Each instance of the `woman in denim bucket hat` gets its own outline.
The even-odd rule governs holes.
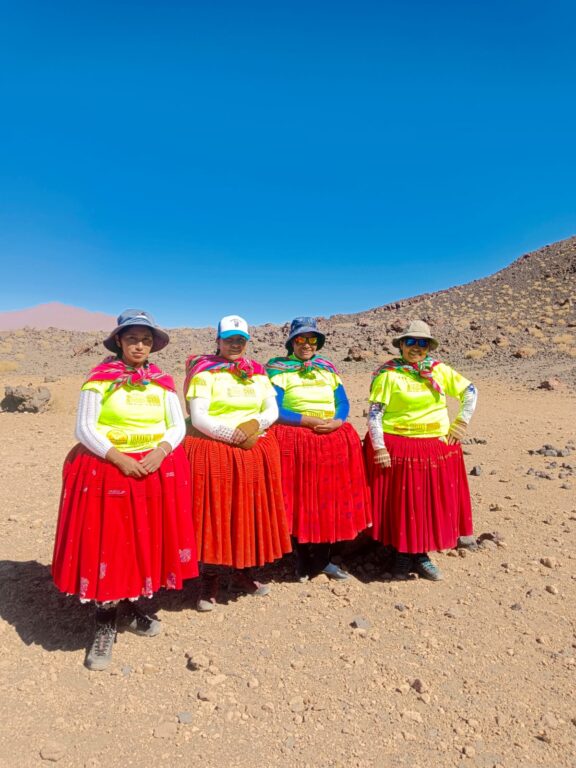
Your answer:
[[[272,428],[280,445],[282,465],[282,481],[288,521],[295,545],[299,579],[305,580],[321,572],[334,579],[346,579],[349,575],[330,560],[331,543],[354,538],[371,523],[369,499],[359,436],[348,422],[349,404],[339,373],[330,361],[316,354],[325,344],[325,335],[318,330],[315,317],[298,317],[292,321],[286,342],[287,356],[272,358],[267,365],[267,372],[275,388],[279,411],[279,422]]]
[[[441,570],[430,560],[428,552],[456,547],[458,537],[472,534],[472,514],[470,497],[460,441],[475,409],[477,393],[473,384],[449,366],[430,356],[439,345],[424,320],[415,320],[391,342],[400,352],[400,356],[386,362],[374,373],[370,392],[369,431],[365,441],[368,473],[371,487],[374,524],[371,536],[395,549],[394,575],[403,580],[413,571],[423,578],[435,581],[442,579]],[[461,401],[458,416],[450,423],[446,401],[448,395]]]
[[[180,589],[184,580],[199,575],[192,521],[188,462],[180,444],[185,432],[184,419],[172,378],[148,360],[149,353],[165,348],[169,341],[169,335],[158,327],[150,313],[131,308],[119,315],[116,329],[102,342],[114,355],[92,369],[82,388],[78,410],[76,432],[79,443],[66,458],[52,569],[55,584],[62,591],[96,603],[96,631],[85,662],[90,670],[103,670],[109,665],[116,634],[118,604],[123,601],[127,628],[141,635],[152,636],[160,632],[160,622],[139,609],[134,601],[141,596],[151,597],[159,588]]]

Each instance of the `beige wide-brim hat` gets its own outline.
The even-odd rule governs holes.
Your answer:
[[[421,320],[412,320],[409,324],[405,331],[404,331],[398,336],[392,339],[393,346],[399,348],[402,340],[409,337],[420,339],[428,339],[430,343],[430,349],[435,350],[438,346],[438,342],[431,334],[430,329],[427,323]]]

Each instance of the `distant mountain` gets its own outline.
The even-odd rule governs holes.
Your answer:
[[[0,330],[12,330],[27,327],[39,329],[55,328],[64,330],[83,331],[112,330],[116,325],[116,319],[112,316],[97,312],[93,312],[55,302],[52,302],[25,309],[5,312],[0,312]]]

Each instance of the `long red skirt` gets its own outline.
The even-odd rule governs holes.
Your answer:
[[[242,568],[271,562],[291,551],[291,547],[281,488],[279,448],[275,437],[269,433],[259,439],[252,449],[246,450],[209,438],[194,436],[185,437],[184,447],[191,466],[193,517],[201,562]]]
[[[272,428],[280,446],[284,500],[291,534],[301,543],[334,542],[353,539],[362,531],[371,525],[372,518],[360,438],[350,423],[344,423],[339,429],[324,435],[318,434],[307,428],[277,424]]]
[[[198,576],[197,554],[192,520],[188,461],[180,445],[163,461],[159,470],[143,478],[128,478],[114,465],[94,455],[81,445],[76,445],[66,458],[63,470],[63,484],[52,567],[54,583],[63,593],[78,594],[82,600],[106,601],[149,596],[162,587],[180,590],[183,580]],[[138,459],[146,454],[128,454]]]
[[[367,471],[372,493],[372,507],[374,522],[372,533],[373,538],[404,553],[422,553],[455,547],[459,536],[471,535],[473,529],[471,502],[461,444],[450,445],[437,438],[418,438],[384,434],[385,443],[392,460],[391,468],[381,468],[374,464],[372,443],[368,433],[364,442]]]

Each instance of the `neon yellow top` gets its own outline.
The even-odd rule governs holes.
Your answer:
[[[445,364],[439,363],[433,370],[432,374],[445,393],[441,395],[417,375],[398,371],[384,371],[373,380],[369,401],[383,403],[386,407],[382,419],[383,433],[420,437],[439,437],[447,435],[450,423],[446,401],[446,395],[459,398],[471,383],[466,378]]]
[[[111,395],[106,394],[110,387],[111,381],[90,381],[83,385],[82,390],[90,390],[98,392],[103,396],[100,413],[96,427],[97,431],[105,437],[121,452],[140,452],[154,449],[161,442],[167,430],[165,404],[166,390],[157,384],[151,383],[147,385],[136,387],[125,385],[117,389]]]
[[[272,383],[285,391],[282,407],[288,410],[303,415],[327,419],[333,418],[335,414],[335,401],[334,392],[342,383],[340,377],[331,371],[316,368],[305,374],[301,371],[280,373],[274,376]]]
[[[187,400],[197,397],[210,400],[208,415],[219,419],[223,425],[234,429],[240,424],[254,418],[261,412],[264,400],[276,395],[267,375],[257,374],[248,379],[241,379],[228,371],[219,371],[215,372],[205,371],[194,376],[191,380],[186,396]]]

